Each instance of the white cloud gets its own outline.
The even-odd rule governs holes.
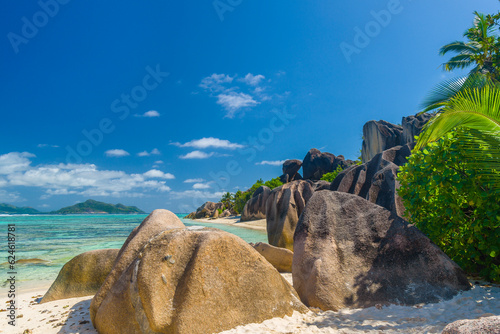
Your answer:
[[[10,174],[14,172],[27,170],[32,162],[28,158],[36,157],[33,153],[25,152],[12,152],[0,156],[0,175],[6,175]]]
[[[207,189],[211,188],[210,184],[208,183],[197,183],[193,184],[192,188],[195,189]]]
[[[163,164],[165,163],[161,160],[158,160],[153,163],[155,164]]]
[[[200,202],[205,202],[211,199],[215,199],[219,200],[222,196],[225,193],[221,192],[213,192],[213,193],[205,191],[197,190],[185,190],[187,191],[177,192],[173,191],[169,193],[169,198],[172,199],[183,199],[187,198],[195,200],[196,199],[200,200]]]
[[[187,179],[182,182],[186,183],[200,183],[206,181],[202,178],[195,178],[193,179]]]
[[[205,159],[209,158],[214,155],[214,152],[208,153],[196,150],[184,155],[182,155],[178,158],[183,159]]]
[[[137,155],[141,157],[143,157],[153,155],[161,155],[161,152],[156,148],[155,148],[150,152],[147,151],[139,152]]]
[[[106,156],[111,157],[120,157],[129,156],[130,154],[126,151],[122,149],[113,149],[111,150],[107,150],[105,153]]]
[[[257,86],[264,78],[265,80],[265,76],[258,74],[259,75],[254,75],[250,73],[248,73],[244,78],[238,79],[241,81],[251,86]]]
[[[148,178],[158,178],[171,179],[175,179],[175,177],[173,174],[169,173],[165,173],[161,171],[156,169],[152,169],[145,173],[143,175]]]
[[[45,190],[44,199],[54,195],[61,195],[74,194],[90,196],[132,197],[145,196],[144,192],[153,191],[165,192],[172,190],[164,183],[169,179],[173,179],[174,175],[157,170],[150,170],[143,174],[129,174],[123,171],[109,170],[99,170],[94,164],[58,164],[31,166],[31,161],[27,158],[35,156],[26,152],[22,153],[14,152],[0,156],[0,174],[4,174],[0,179],[0,187],[16,186],[21,187],[37,187]],[[19,196],[15,193],[8,193],[2,189],[0,197],[12,201],[17,200]],[[151,178],[162,179],[164,180],[150,180]]]
[[[160,113],[158,111],[154,110],[149,110],[151,111],[148,111],[143,114],[136,114],[133,116],[140,117],[144,117],[149,118],[160,117]]]
[[[58,145],[44,144],[38,144],[37,147],[40,148],[45,148],[47,147],[52,148],[56,148],[60,147]]]
[[[5,202],[9,203],[22,201],[21,196],[20,198],[19,193],[15,192],[7,192],[6,190],[0,189],[0,202]]]
[[[285,161],[285,160],[267,161],[265,160],[260,162],[254,163],[257,165],[266,165],[277,166],[281,166]]]
[[[143,114],[144,117],[160,117],[160,113],[158,111],[154,110],[150,110]]]
[[[229,118],[233,118],[236,111],[242,108],[257,106],[260,102],[255,101],[252,96],[244,93],[229,92],[227,93],[222,93],[217,96],[217,103],[225,108],[227,112],[225,116]]]
[[[245,146],[235,143],[231,143],[230,141],[212,137],[204,138],[192,140],[183,144],[177,142],[170,144],[180,147],[191,147],[199,149],[214,148],[230,149],[231,150],[242,148]]]
[[[211,76],[203,78],[199,86],[202,88],[212,91],[223,91],[227,89],[222,85],[233,82],[234,77],[230,77],[229,75],[213,73]]]

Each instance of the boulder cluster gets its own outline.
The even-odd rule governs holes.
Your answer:
[[[288,160],[284,163],[282,179],[285,184],[272,190],[265,186],[259,188],[245,206],[242,220],[266,219],[268,243],[249,244],[236,236],[217,229],[198,227],[185,227],[176,215],[166,210],[155,210],[131,233],[120,250],[102,250],[81,254],[66,264],[43,300],[47,301],[94,293],[90,309],[92,323],[99,333],[212,333],[291,314],[295,311],[306,313],[310,308],[335,311],[344,308],[361,308],[391,304],[415,305],[449,299],[461,291],[470,289],[470,284],[462,269],[415,227],[403,219],[404,208],[397,192],[399,185],[396,178],[399,167],[405,163],[414,145],[412,139],[422,127],[424,118],[403,118],[403,127],[393,126],[386,122],[371,122],[365,126],[380,142],[363,145],[369,160],[359,165],[340,156],[311,149],[303,160]],[[223,206],[219,203],[208,202],[191,214],[192,218],[217,217]],[[319,180],[323,174],[336,170],[339,165],[344,169],[331,183]],[[452,325],[446,333],[453,333],[457,326],[490,326],[492,323],[470,324],[466,322]],[[292,272],[293,287],[281,276],[280,272]],[[97,272],[95,279],[89,277],[89,271]],[[77,288],[71,285],[72,280],[78,282]]]
[[[225,208],[223,203],[217,202],[219,203],[213,203],[215,202],[208,201],[201,206],[194,212],[187,215],[186,218],[190,219],[211,218],[220,218],[227,217],[236,214]]]

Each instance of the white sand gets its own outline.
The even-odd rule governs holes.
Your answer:
[[[266,231],[266,219],[257,220],[251,221],[241,222],[239,216],[232,216],[230,217],[213,219],[209,218],[199,219],[191,219],[194,221],[209,223],[219,224],[223,224],[237,227],[241,227],[251,229],[257,230]]]
[[[440,333],[448,323],[461,319],[474,319],[485,316],[500,315],[500,285],[493,286],[485,284],[476,284],[473,289],[458,295],[451,300],[434,304],[420,305],[416,307],[406,307],[393,305],[388,307],[344,310],[302,314],[296,312],[290,317],[270,319],[260,324],[252,324],[238,327],[222,333],[382,333]],[[7,325],[5,311],[0,312],[0,316],[4,322],[0,327],[0,333],[23,333],[25,329],[31,329],[33,334],[72,333],[97,333],[90,322],[89,307],[92,296],[62,300],[41,304],[34,301],[43,295],[47,288],[33,292],[23,292],[17,300],[19,306],[17,324],[15,328]],[[291,274],[283,274],[287,280],[291,281]]]
[[[346,309],[336,312],[332,311],[302,314],[296,312],[289,317],[271,319],[259,324],[252,324],[241,326],[223,333],[334,333],[382,333],[386,334],[397,333],[440,333],[447,324],[462,319],[475,319],[487,316],[500,315],[500,286],[494,286],[481,284],[475,286],[469,291],[461,293],[450,300],[434,304],[419,305],[415,307],[407,307],[394,305],[379,308],[373,307],[365,309]]]

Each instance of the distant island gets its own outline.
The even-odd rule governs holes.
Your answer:
[[[18,207],[8,204],[4,203],[0,203],[0,214],[40,214],[41,212],[33,208],[29,207]]]
[[[42,212],[30,207],[18,207],[8,204],[0,203],[0,214],[145,214],[145,212],[135,206],[128,206],[118,203],[117,205],[97,201],[90,199],[85,202],[62,208],[56,211],[48,212]]]

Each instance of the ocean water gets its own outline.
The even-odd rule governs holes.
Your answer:
[[[8,267],[8,247],[7,236],[9,224],[15,224],[15,252],[16,260],[22,260],[15,265],[17,283],[22,287],[43,286],[49,285],[57,276],[63,265],[76,255],[91,250],[109,248],[120,248],[132,230],[141,223],[147,215],[32,215],[0,216],[0,235],[6,236],[0,240],[0,271],[4,276],[0,282],[2,288],[6,286]],[[186,215],[178,215],[186,226],[204,226],[218,228],[234,234],[249,242],[267,242],[267,236],[265,232],[219,224],[201,223],[182,218]]]

